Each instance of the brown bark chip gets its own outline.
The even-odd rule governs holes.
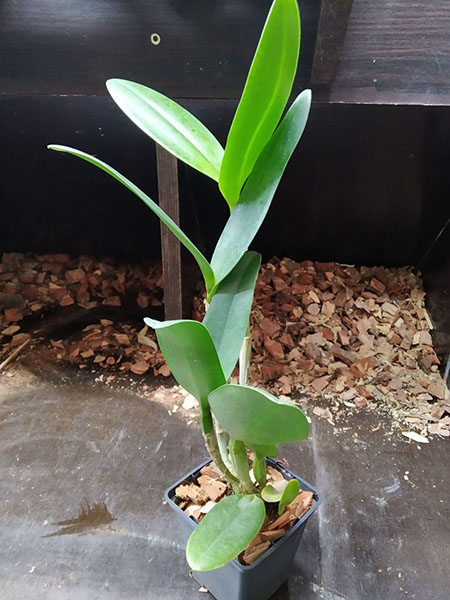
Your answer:
[[[284,353],[282,345],[278,342],[266,337],[264,340],[264,346],[271,356],[277,360],[281,361],[284,360]]]
[[[280,529],[276,529],[269,531],[265,531],[261,532],[260,537],[262,540],[267,541],[272,541],[281,537],[286,533],[286,529],[282,528]]]
[[[205,491],[198,486],[193,483],[179,486],[175,489],[175,494],[179,499],[183,500],[187,500],[195,504],[205,504],[209,499]]]
[[[249,565],[256,561],[266,550],[270,547],[271,543],[270,541],[266,541],[245,550],[243,554],[243,559],[245,563]]]
[[[206,475],[202,475],[198,477],[198,482],[201,488],[205,493],[209,499],[215,502],[219,500],[225,495],[226,489],[226,485],[220,481],[216,479],[210,477]]]
[[[300,491],[298,495],[293,502],[288,505],[287,510],[297,518],[301,518],[312,507],[313,497],[313,493],[306,491]]]
[[[150,366],[146,361],[140,361],[132,364],[131,365],[129,369],[136,375],[141,375],[145,373],[149,370]]]
[[[289,511],[285,511],[282,515],[278,517],[275,521],[268,526],[267,530],[269,531],[281,529],[285,527],[292,521],[294,517]]]

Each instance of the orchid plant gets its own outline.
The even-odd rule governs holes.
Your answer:
[[[192,254],[204,278],[208,308],[202,323],[192,320],[158,321],[148,318],[144,322],[155,329],[161,349],[176,381],[199,401],[201,427],[208,451],[227,481],[232,492],[214,506],[195,529],[187,543],[187,559],[192,569],[200,571],[218,568],[236,557],[258,533],[266,516],[266,502],[278,502],[280,514],[298,493],[298,482],[292,479],[281,493],[266,483],[266,457],[277,457],[277,444],[303,440],[308,434],[308,420],[298,407],[263,390],[247,385],[250,351],[249,318],[261,256],[248,248],[266,216],[283,172],[303,133],[310,109],[311,93],[306,89],[295,100],[283,116],[291,91],[298,62],[300,43],[300,17],[296,0],[274,0],[264,26],[224,148],[201,122],[177,103],[158,92],[137,83],[113,78],[105,84],[114,101],[139,128],[176,157],[216,181],[231,212],[209,261],[180,228],[154,201],[122,174],[96,157],[66,146],[50,145],[50,149],[74,155],[96,166],[120,182],[146,204]],[[239,384],[229,383],[230,376],[239,360]],[[251,469],[248,456],[249,449],[253,451],[254,457]]]

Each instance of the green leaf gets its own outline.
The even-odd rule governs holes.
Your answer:
[[[255,285],[261,262],[261,256],[254,252],[247,252],[224,280],[219,285],[208,309],[203,322],[210,333],[215,345],[226,380],[231,374],[238,359],[242,343],[247,332]]]
[[[284,511],[287,505],[291,503],[295,499],[299,493],[300,489],[300,484],[298,480],[294,478],[289,481],[282,494],[280,501],[279,500],[278,513],[280,516]]]
[[[286,166],[300,139],[307,122],[311,101],[311,90],[305,90],[296,99],[261,154],[252,172],[245,185],[238,203],[229,218],[217,244],[211,261],[211,265],[218,284],[231,271],[249,246],[264,220]]]
[[[141,190],[128,179],[122,175],[116,170],[107,164],[93,156],[78,150],[68,147],[60,145],[48,145],[49,149],[70,154],[86,161],[92,164],[107,173],[121,183],[143,201],[159,218],[187,249],[192,255],[196,261],[202,273],[208,290],[214,288],[214,274],[209,263],[203,255],[178,226],[162,209]]]
[[[175,102],[162,94],[140,84],[120,79],[110,79],[106,84],[108,90],[113,99],[126,115],[144,132],[178,158],[218,182],[223,153],[223,148],[210,131],[195,117],[185,109]]]
[[[208,396],[211,391],[225,383],[225,378],[223,374],[214,344],[208,331],[204,325],[196,321],[184,320],[160,322],[149,318],[144,318],[145,323],[156,330],[159,344],[161,349],[174,377],[180,385],[193,395],[199,402],[204,412],[209,412]]]
[[[226,497],[210,510],[195,529],[189,538],[186,549],[187,562],[194,571],[205,571],[215,569],[223,566],[232,560],[242,552],[254,538],[262,527],[265,517],[265,504],[257,495],[243,495],[237,494]]]
[[[253,464],[253,472],[255,479],[263,489],[266,485],[267,471],[266,467],[265,456],[275,458],[278,454],[278,450],[276,446],[272,444],[259,445],[255,444],[247,444],[249,448],[255,452],[255,456]]]
[[[243,183],[251,172],[258,156],[270,138],[282,114],[291,91],[298,61],[300,41],[300,21],[297,0],[274,0],[260,38],[240,101],[229,132],[220,172],[219,186],[231,209],[237,204]]]
[[[268,484],[262,489],[261,494],[262,499],[266,502],[271,503],[279,502],[283,495],[283,491],[277,489],[272,485]]]
[[[256,481],[263,489],[266,485],[267,477],[267,472],[266,465],[264,457],[255,456],[253,463],[253,474]]]
[[[242,440],[246,445],[259,444],[278,444],[302,440],[307,437],[309,430],[308,421],[302,411],[296,406],[279,399],[267,392],[251,387],[227,384],[211,392],[208,397],[210,406],[219,423],[229,434],[231,438]]]
[[[256,445],[258,444],[248,444],[249,448],[254,451],[257,457],[261,457],[263,458],[267,457],[274,458],[278,455],[278,450],[276,446],[272,444]]]

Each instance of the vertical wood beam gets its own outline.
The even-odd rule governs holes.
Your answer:
[[[161,222],[161,234],[162,266],[164,282],[164,303],[165,319],[181,319],[183,315],[182,293],[181,258],[181,249],[179,240]],[[179,203],[178,170],[177,158],[156,143],[156,151],[159,206],[179,225]]]
[[[353,0],[322,0],[320,16],[311,76],[311,85],[329,85],[333,83],[337,72],[344,43],[348,23],[351,11]]]

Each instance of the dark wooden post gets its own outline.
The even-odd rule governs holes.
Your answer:
[[[182,293],[181,258],[180,243],[165,225],[161,223],[161,235],[162,263],[164,282],[164,297],[165,319],[181,319],[183,315]],[[177,159],[163,148],[156,143],[158,188],[159,206],[179,225],[179,200]]]
[[[353,2],[353,0],[322,0],[319,23],[311,75],[311,85],[328,85],[332,84],[335,78],[345,40],[345,36]]]

